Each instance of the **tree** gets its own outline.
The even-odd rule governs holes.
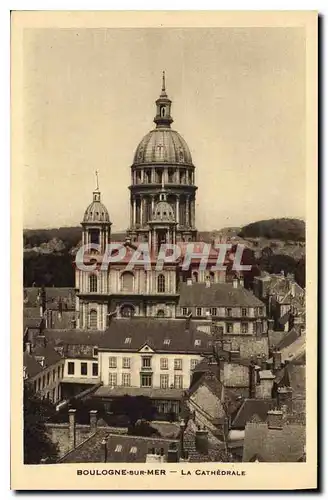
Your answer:
[[[24,389],[24,464],[39,464],[43,458],[50,462],[55,462],[57,457],[58,450],[56,445],[51,441],[46,432],[45,423],[54,413],[55,411],[54,405],[48,400],[41,400],[34,392],[29,384],[25,384]]]
[[[111,410],[114,414],[119,415],[123,414],[127,416],[132,427],[135,427],[137,421],[142,419],[147,420],[152,420],[156,412],[156,410],[152,404],[151,399],[145,396],[132,396],[126,395],[121,398],[118,398],[112,401]]]

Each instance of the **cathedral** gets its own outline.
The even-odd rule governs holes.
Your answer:
[[[161,271],[156,270],[156,261],[152,262],[151,270],[145,270],[144,266],[135,265],[133,270],[126,270],[127,260],[138,244],[146,242],[151,249],[153,257],[157,254],[162,243],[170,243],[178,245],[183,257],[187,244],[197,240],[197,231],[195,223],[195,204],[197,188],[195,184],[195,168],[188,145],[179,133],[171,128],[172,121],[171,108],[172,102],[166,93],[165,76],[164,72],[160,96],[156,101],[155,128],[148,133],[137,146],[131,168],[130,203],[130,223],[126,238],[127,255],[125,260],[110,264],[107,270],[102,270],[99,264],[96,271],[88,272],[76,268],[76,294],[77,329],[106,330],[112,314],[119,318],[136,316],[143,317],[175,318],[179,316],[179,286],[181,282],[206,282],[221,283],[225,281],[225,271],[210,271],[211,266],[216,263],[218,253],[213,248],[205,270],[199,270],[199,258],[193,260],[187,272],[182,269],[181,262],[166,263]],[[100,263],[107,244],[111,242],[111,223],[108,211],[101,199],[101,194],[97,184],[92,202],[86,209],[82,223],[82,245],[93,243],[99,245],[101,252],[90,251],[90,255],[85,255],[85,261]],[[196,251],[202,252],[202,243],[195,243]]]

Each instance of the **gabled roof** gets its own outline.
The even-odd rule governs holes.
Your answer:
[[[228,283],[211,283],[208,288],[205,283],[193,283],[189,285],[186,283],[181,283],[179,289],[180,296],[179,303],[179,307],[191,307],[195,306],[204,307],[258,307],[264,307],[264,303],[262,302],[250,291],[241,286],[234,288],[232,284]]]
[[[40,363],[36,360],[34,356],[26,352],[24,352],[23,359],[23,364],[26,369],[27,378],[29,378],[33,377],[42,371],[43,369]]]
[[[144,437],[115,434],[111,434],[104,429],[98,429],[96,433],[91,436],[72,451],[63,457],[59,463],[95,463],[104,462],[104,446],[102,442],[105,438],[107,442],[107,462],[122,463],[145,463],[147,453],[152,450],[162,452],[167,456],[168,448],[173,444],[179,450],[180,444],[178,440],[163,438]]]
[[[102,350],[125,351],[137,351],[147,343],[154,351],[166,353],[198,353],[209,352],[210,348],[211,336],[203,332],[197,330],[197,322],[180,319],[135,318],[127,320],[114,318],[111,322],[106,334],[99,339],[98,347]],[[126,339],[130,339],[128,343]],[[169,344],[166,340],[170,340]]]
[[[276,401],[273,399],[250,399],[245,399],[236,413],[233,417],[231,423],[231,428],[236,429],[244,429],[247,423],[251,421],[254,416],[257,416],[259,421],[265,422],[267,418],[267,412],[272,409],[276,406]]]
[[[304,455],[304,448],[306,441],[306,431],[304,425],[294,424],[290,424],[284,425],[282,429],[270,429],[266,423],[247,423],[245,430],[243,458],[243,462],[249,462],[255,456],[260,456],[263,462],[297,462]]]

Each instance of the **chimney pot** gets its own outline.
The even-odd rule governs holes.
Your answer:
[[[283,411],[279,410],[269,410],[267,414],[267,424],[269,429],[281,429],[283,428],[284,420],[284,415]]]
[[[76,445],[76,409],[69,409],[68,413],[69,415],[69,442],[70,450],[71,450],[75,449]]]
[[[286,406],[287,411],[292,411],[292,397],[293,391],[291,387],[279,387],[277,393],[277,398],[278,408],[281,409]]]
[[[278,370],[281,368],[282,364],[282,352],[277,350],[273,352],[273,368],[274,370]]]
[[[96,410],[90,410],[89,415],[90,413],[90,430],[93,435],[96,432],[97,428],[97,417],[98,411]]]
[[[208,434],[207,430],[203,429],[198,429],[195,434],[195,445],[196,449],[199,453],[206,454],[208,453]]]

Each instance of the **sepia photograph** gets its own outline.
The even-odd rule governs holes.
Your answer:
[[[16,460],[32,474],[42,490],[53,473],[59,482],[67,465],[77,490],[89,479],[96,489],[99,475],[102,489],[133,489],[131,481],[152,481],[152,489],[168,489],[170,481],[181,481],[170,489],[226,489],[239,480],[238,488],[255,478],[265,490],[264,464],[299,467],[293,481],[307,480],[306,467],[311,466],[309,485],[314,487],[316,470],[316,263],[317,159],[311,148],[309,128],[316,138],[316,92],[310,93],[308,56],[316,56],[316,13],[303,13],[299,20],[279,12],[261,18],[251,13],[244,23],[216,12],[217,23],[182,23],[183,13],[173,13],[162,23],[121,13],[121,24],[109,21],[120,15],[107,12],[108,25],[90,13],[83,12],[90,25],[66,14],[17,12],[12,18],[14,71],[13,98],[13,142],[17,149],[13,161],[16,218],[13,231],[19,271],[12,279],[15,287],[14,384],[12,394],[18,409],[17,431],[22,438]],[[276,488],[288,488],[288,481],[276,477]],[[317,73],[310,73],[315,86]],[[308,21],[312,29],[310,46]],[[201,486],[190,486],[199,479]]]

